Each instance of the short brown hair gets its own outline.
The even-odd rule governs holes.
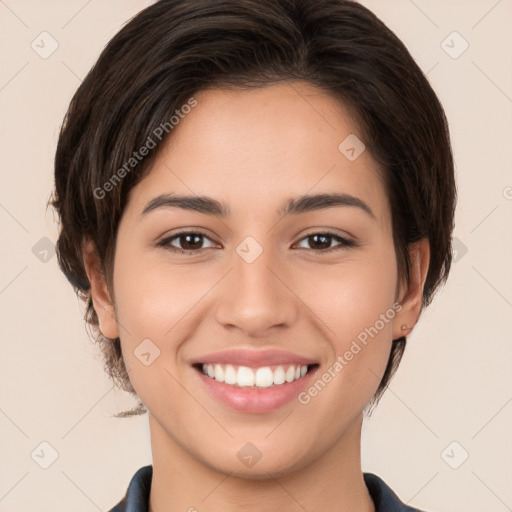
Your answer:
[[[340,0],[160,0],[135,16],[110,41],[72,99],[61,130],[55,157],[55,190],[52,202],[62,223],[57,246],[59,265],[78,294],[86,301],[86,320],[103,351],[106,371],[121,388],[135,394],[122,359],[120,339],[105,339],[98,328],[98,319],[90,297],[90,286],[81,256],[84,239],[94,241],[108,284],[111,280],[117,230],[130,190],[146,175],[163,142],[172,132],[158,140],[158,147],[112,184],[112,179],[155,130],[167,122],[196,92],[215,87],[249,88],[296,80],[309,82],[342,102],[358,123],[368,151],[383,170],[392,216],[393,234],[400,277],[409,279],[409,244],[426,237],[430,244],[430,263],[424,289],[423,307],[429,304],[437,287],[447,278],[451,263],[451,237],[456,196],[453,159],[448,126],[441,104],[423,72],[394,33],[368,9],[354,1]],[[385,373],[371,403],[377,403],[400,362],[407,341],[401,337],[393,343]],[[97,192],[108,188],[107,199]]]

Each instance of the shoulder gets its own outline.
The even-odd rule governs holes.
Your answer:
[[[122,500],[108,512],[147,512],[148,510],[149,496],[151,487],[152,473],[152,465],[148,465],[140,468],[133,476],[130,482],[126,493]]]
[[[375,505],[375,512],[425,512],[418,509],[410,507],[403,503],[388,485],[378,476],[372,473],[363,473],[364,480]]]

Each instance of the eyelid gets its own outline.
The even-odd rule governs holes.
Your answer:
[[[338,237],[348,241],[355,241],[355,237],[345,231],[341,232],[330,228],[315,227],[310,229],[304,234],[303,234],[301,239],[305,237],[317,234],[324,234],[329,235],[334,237]]]

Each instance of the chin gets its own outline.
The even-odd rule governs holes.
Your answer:
[[[308,464],[304,457],[299,459],[296,453],[287,457],[284,453],[278,457],[271,455],[266,456],[262,454],[260,459],[251,465],[245,466],[236,453],[234,457],[224,457],[222,461],[215,463],[211,460],[203,458],[200,462],[214,471],[231,477],[249,480],[259,481],[283,477],[292,474]]]

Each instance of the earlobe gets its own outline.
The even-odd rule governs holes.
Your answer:
[[[400,303],[402,307],[399,314],[395,317],[395,322],[393,326],[393,339],[397,339],[401,337],[406,336],[411,332],[420,314],[423,300],[423,292],[429,266],[430,258],[430,248],[428,239],[424,238],[412,244],[409,246],[410,262],[409,282],[405,291],[402,295]]]
[[[94,308],[98,317],[100,330],[104,337],[114,339],[119,337],[119,333],[117,323],[114,305],[103,274],[101,270],[100,260],[93,242],[89,240],[85,242],[82,248],[82,255],[85,269],[89,280],[91,296]]]

